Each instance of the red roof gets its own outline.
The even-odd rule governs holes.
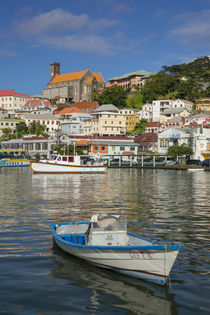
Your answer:
[[[148,128],[153,127],[159,127],[164,124],[157,122],[155,123],[151,123],[146,126],[146,128],[150,127]]]
[[[52,108],[56,107],[56,105],[52,105],[49,101],[44,100],[40,101],[42,100],[29,100],[25,103],[24,107],[27,107],[32,106],[36,107],[41,103],[39,102],[43,102],[46,108],[47,107],[52,107]]]
[[[147,133],[140,135],[135,138],[134,142],[137,143],[146,143],[157,142],[158,138],[158,137],[157,133]]]
[[[30,98],[31,96],[24,94],[18,93],[11,89],[7,89],[9,90],[0,90],[0,96],[14,96],[25,97]]]
[[[95,106],[93,105],[97,105],[94,107],[99,107],[99,103],[96,101],[88,101],[90,102],[86,101],[88,102],[76,102],[74,105],[74,107],[81,108],[91,108]]]

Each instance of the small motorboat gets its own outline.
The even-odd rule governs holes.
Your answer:
[[[61,249],[70,254],[80,258],[96,266],[112,270],[126,275],[164,285],[166,283],[179,251],[184,246],[177,244],[173,244],[161,243],[127,232],[127,218],[123,215],[112,215],[104,216],[99,214],[92,216],[90,222],[76,222],[51,224],[51,230],[53,238],[56,243]]]
[[[108,167],[103,164],[97,163],[97,161],[95,161],[87,160],[87,157],[82,158],[84,157],[77,155],[61,155],[57,154],[59,155],[53,155],[51,159],[47,160],[41,160],[37,162],[31,161],[30,165],[31,169],[34,173],[105,173],[107,172],[107,168]]]

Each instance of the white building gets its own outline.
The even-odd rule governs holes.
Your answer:
[[[194,155],[193,153],[193,158],[196,159],[204,160],[204,156],[210,156],[210,129],[208,128],[197,128],[193,130],[192,148]]]
[[[155,122],[159,122],[160,120],[160,116],[163,111],[172,107],[174,102],[174,100],[168,99],[162,99],[160,100],[154,100],[152,103],[152,121]]]
[[[13,116],[14,116],[16,112],[20,111],[24,106],[26,102],[30,97],[29,95],[18,93],[15,91],[11,89],[9,90],[0,90],[0,107],[7,112],[8,115]]]
[[[192,142],[192,138],[193,134],[192,135],[192,130],[188,128],[170,128],[158,134],[158,152],[161,154],[166,154],[170,146],[177,145],[181,146],[182,145],[191,146]]]
[[[188,111],[192,112],[194,103],[186,100],[178,99],[174,101],[173,100],[172,107],[175,108],[186,108]]]
[[[86,113],[76,113],[78,114],[73,114],[70,118],[62,119],[60,119],[62,133],[69,135],[74,134],[84,134],[84,121],[88,120],[86,119],[91,119],[91,115]]]
[[[153,108],[152,104],[147,103],[143,105],[141,110],[140,110],[138,114],[139,116],[140,121],[141,119],[145,119],[149,122],[152,122],[153,117],[152,112],[153,112]]]
[[[42,125],[46,125],[46,131],[49,135],[53,136],[55,135],[57,131],[61,129],[60,122],[60,121],[57,117],[52,114],[31,114],[25,113],[27,114],[22,114],[22,118],[25,122],[27,126],[34,121],[38,122]]]

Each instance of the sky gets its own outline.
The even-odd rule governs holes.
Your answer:
[[[0,89],[13,89],[17,92],[32,95],[42,95],[42,89],[47,87],[50,77],[50,63],[59,62],[61,74],[89,69],[93,72],[100,72],[106,82],[113,77],[140,70],[146,70],[150,72],[157,72],[165,65],[172,65],[191,62],[194,58],[210,55],[210,0],[78,0],[7,0],[1,2],[0,37]]]

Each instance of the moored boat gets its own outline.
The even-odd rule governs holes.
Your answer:
[[[0,161],[5,159],[7,160],[6,164],[1,167],[29,167],[30,163],[30,162],[27,156],[27,151],[23,149],[19,148],[18,149],[14,148],[7,148],[3,149],[0,149]]]
[[[33,162],[33,160],[30,164],[31,170],[36,173],[105,173],[107,172],[107,168],[105,165],[97,163],[96,161],[87,161],[87,158],[82,158],[81,156],[77,155],[53,155],[51,159],[47,160],[41,160],[38,162]]]
[[[1,159],[0,162],[0,168],[5,167],[8,161],[8,159]]]
[[[51,224],[51,231],[54,240],[59,247],[66,252],[82,259],[96,266],[116,271],[129,276],[142,279],[163,285],[166,283],[179,251],[183,245],[161,243],[127,232],[127,221],[126,216],[122,215],[117,216],[113,215],[107,216],[102,216],[96,215],[91,218],[90,222],[75,222]]]

